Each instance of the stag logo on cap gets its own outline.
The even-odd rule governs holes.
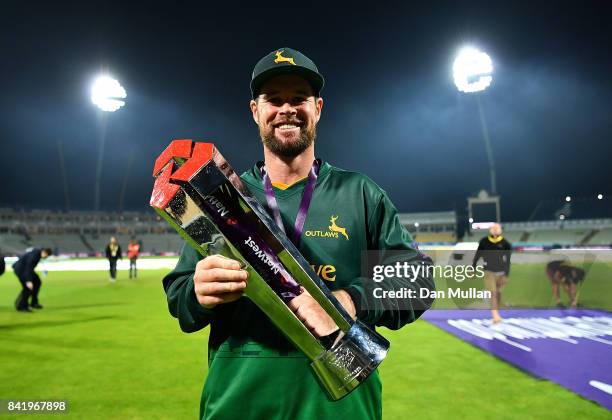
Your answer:
[[[284,50],[279,50],[275,52],[276,57],[274,61],[274,62],[278,64],[282,62],[286,62],[292,65],[296,65],[293,58],[291,57],[286,57],[282,56]]]

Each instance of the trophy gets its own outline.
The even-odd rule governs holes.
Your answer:
[[[218,254],[237,260],[250,275],[244,295],[255,303],[298,349],[307,356],[320,383],[332,400],[339,400],[365,381],[386,356],[389,346],[386,339],[359,321],[353,320],[293,244],[242,182],[225,159],[213,144],[186,140],[174,140],[156,160],[153,173],[155,181],[150,204],[185,240],[203,256]],[[301,293],[307,291],[322,307],[339,328],[335,333],[326,337],[315,337],[286,304]]]

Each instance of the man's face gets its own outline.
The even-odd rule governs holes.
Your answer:
[[[490,231],[490,235],[493,237],[497,237],[501,235],[502,233],[502,229],[500,225],[499,224],[495,224],[491,226]]]
[[[323,102],[322,98],[315,98],[311,87],[308,82],[299,76],[291,75],[281,75],[270,79],[263,85],[258,98],[250,103],[253,118],[258,125],[263,144],[275,154],[284,157],[294,157],[300,154],[312,144],[316,137],[316,126],[320,118]]]

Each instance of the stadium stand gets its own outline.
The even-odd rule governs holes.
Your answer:
[[[179,235],[163,220],[155,213],[140,213],[136,212],[112,213],[73,211],[75,212],[55,212],[44,210],[21,211],[2,208],[0,212],[0,250],[8,255],[16,255],[33,246],[50,246],[56,254],[79,255],[102,255],[111,236],[115,236],[126,251],[129,241],[133,238],[141,242],[143,252],[156,254],[177,253],[183,242]]]
[[[29,242],[32,244],[41,244],[49,247],[55,250],[61,250],[65,253],[82,253],[87,250],[84,246],[84,244],[79,235],[67,233],[68,234],[32,234]]]
[[[534,230],[531,234],[528,242],[532,244],[543,245],[579,245],[585,237],[589,231],[580,229],[577,230],[573,229],[544,229],[540,230]]]
[[[612,213],[612,198],[606,197],[600,199],[593,197],[573,197],[568,203],[563,196],[554,200],[543,200],[539,202],[532,212],[529,221],[540,220],[557,220],[562,215],[567,218],[578,220],[592,220],[609,218]]]
[[[588,244],[593,245],[601,245],[601,246],[605,245],[612,246],[612,226],[610,227],[604,227],[596,231],[588,240]]]
[[[0,251],[7,255],[12,255],[17,254],[21,252],[30,245],[28,243],[25,236],[17,234],[9,233],[0,233]]]
[[[509,241],[513,245],[521,243],[521,239],[524,235],[524,231],[513,231],[506,228],[506,224],[502,224],[504,229],[503,235],[505,239]],[[467,242],[478,242],[480,239],[488,234],[488,231],[484,230],[479,231],[475,230],[468,233],[462,238],[462,241]]]
[[[559,246],[563,247],[572,246],[607,246],[612,245],[612,219],[585,219],[581,220],[556,220],[529,222],[503,223],[504,235],[514,246],[541,246],[550,247]],[[475,231],[463,237],[464,242],[477,242],[487,231]]]
[[[443,212],[405,213],[399,213],[400,221],[409,231],[417,243],[422,244],[452,244],[456,242],[457,238],[457,214],[453,211],[447,211]]]
[[[414,239],[417,243],[440,244],[450,244],[456,242],[456,237],[454,233],[450,232],[434,232],[432,233],[418,233],[414,235]]]
[[[68,212],[56,212],[45,210],[17,210],[0,208],[0,251],[8,255],[18,255],[31,246],[49,246],[58,254],[83,256],[90,255],[102,255],[111,236],[115,236],[126,251],[129,240],[133,238],[141,242],[143,254],[178,254],[184,241],[166,222],[153,212],[135,212],[111,213],[78,211]],[[590,246],[612,246],[612,219],[574,219],[573,215],[563,220],[552,220],[502,223],[505,237],[516,247],[534,246],[551,247]],[[432,245],[451,245],[457,243],[457,214],[453,211],[400,214],[400,221],[410,231],[416,243]],[[471,231],[461,239],[465,242],[476,242],[485,235],[487,231]]]

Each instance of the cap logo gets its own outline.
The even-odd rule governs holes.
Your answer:
[[[280,50],[275,52],[276,57],[274,61],[274,62],[278,64],[282,62],[287,62],[292,65],[296,65],[293,58],[291,57],[283,57],[282,55],[284,51],[285,50]]]

